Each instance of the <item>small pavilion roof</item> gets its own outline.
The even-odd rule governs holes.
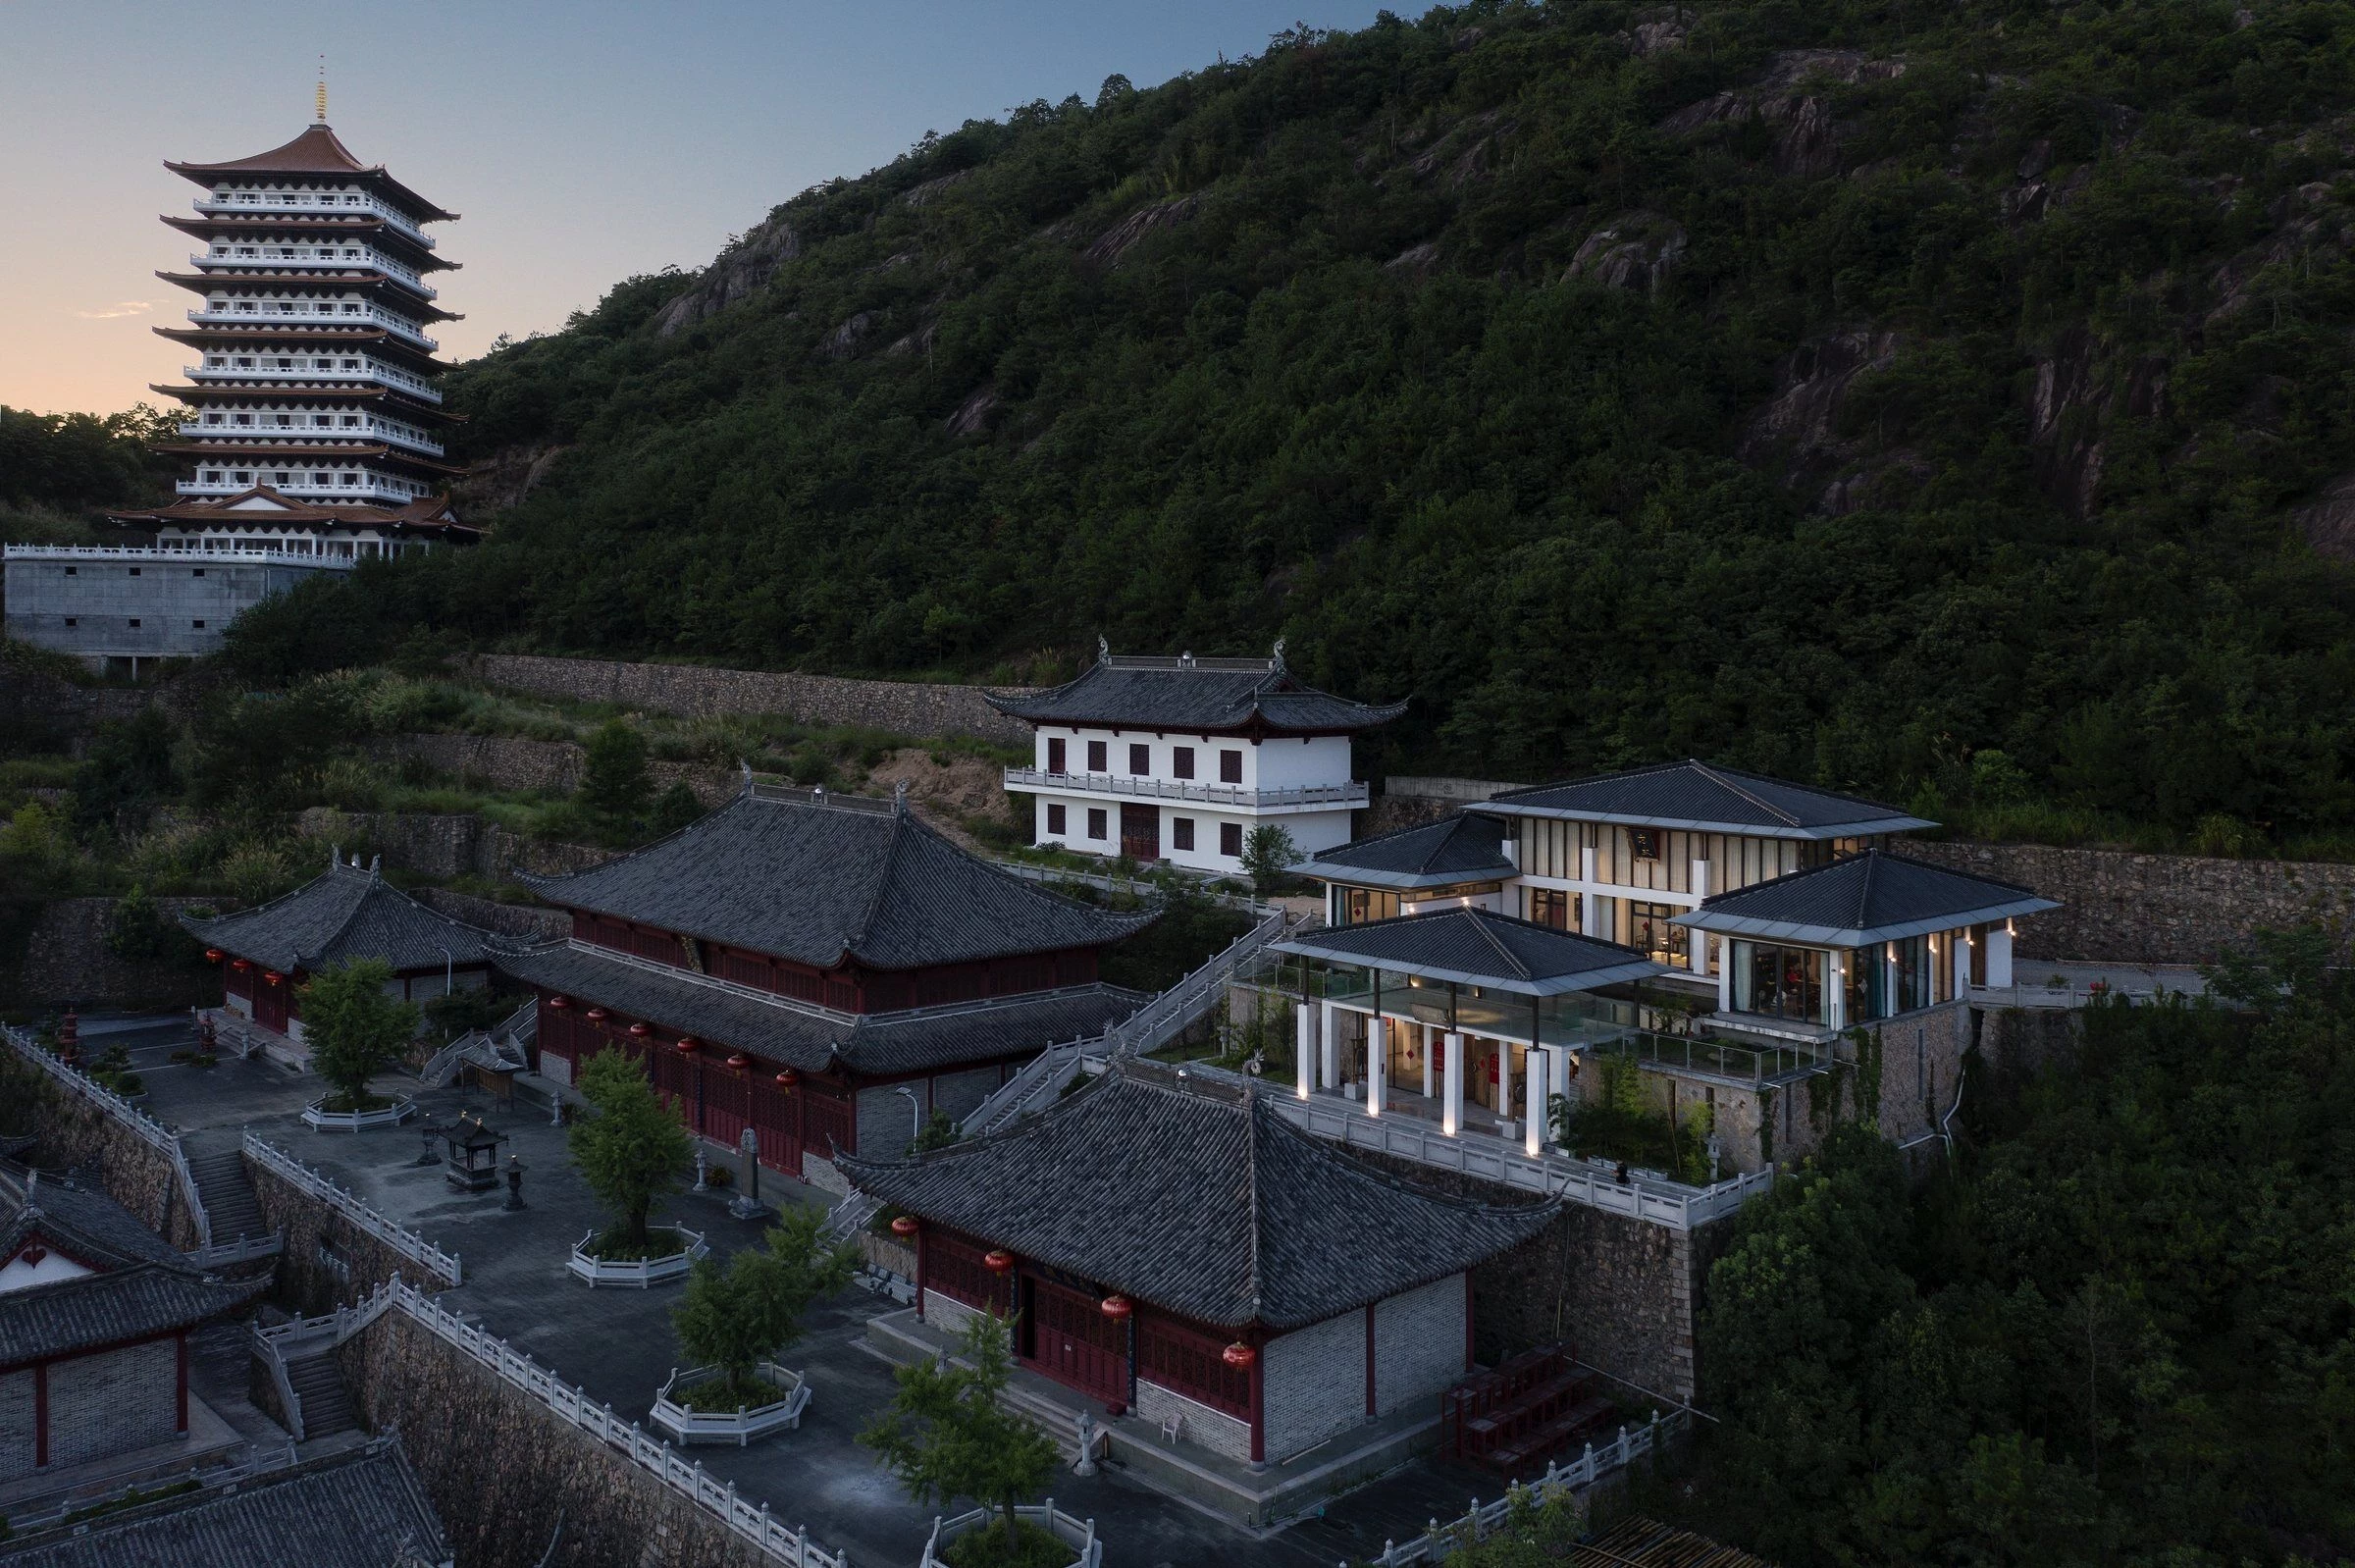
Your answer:
[[[217,162],[183,162],[167,160],[164,167],[197,183],[209,185],[225,176],[311,176],[327,178],[353,178],[379,188],[419,222],[453,221],[457,215],[439,208],[391,177],[383,165],[364,165],[348,150],[325,122],[307,125],[295,138],[276,148],[243,158]]]
[[[347,959],[384,959],[396,972],[455,966],[479,966],[489,962],[488,933],[424,907],[385,881],[378,871],[341,863],[339,857],[322,875],[284,896],[250,910],[200,919],[182,916],[182,924],[203,943],[289,975],[298,969],[315,970]]]
[[[96,1272],[0,1292],[0,1370],[159,1335],[239,1310],[269,1287],[269,1275],[230,1280],[201,1272],[106,1196],[14,1166],[0,1167],[0,1260],[17,1255],[27,1242],[40,1242]]]
[[[501,954],[497,967],[514,978],[571,998],[577,1006],[600,1005],[624,1017],[808,1072],[839,1067],[867,1075],[913,1072],[1014,1056],[1073,1039],[1097,1036],[1134,1012],[1146,998],[1124,988],[1095,984],[879,1014],[835,1014],[567,942]]]
[[[1408,891],[1509,878],[1518,870],[1502,849],[1506,825],[1497,818],[1461,813],[1440,820],[1403,829],[1319,853],[1315,858],[1293,868],[1299,874],[1334,883]]]
[[[1158,913],[1117,914],[1071,899],[995,867],[948,841],[897,802],[756,788],[749,783],[733,802],[664,839],[596,867],[550,878],[517,872],[517,878],[553,905],[606,915],[825,968],[853,961],[880,969],[904,969],[1109,944],[1153,922]]]
[[[1217,1081],[1131,1060],[1052,1107],[1011,1127],[929,1154],[891,1162],[838,1156],[837,1165],[861,1190],[928,1221],[962,1230],[1182,1317],[1225,1330],[1288,1330],[1315,1324],[1470,1268],[1531,1238],[1553,1217],[1558,1199],[1505,1206],[1447,1196],[1383,1172],[1290,1124],[1250,1082]]]
[[[1478,811],[1501,815],[1571,819],[1801,840],[1823,840],[1909,831],[1937,825],[1876,802],[1694,760],[1686,760],[1506,792],[1478,805]]]
[[[1387,722],[1404,712],[1405,703],[1374,707],[1305,686],[1287,673],[1280,649],[1268,659],[1115,656],[1105,651],[1087,671],[1062,686],[1027,694],[983,694],[999,710],[1037,724],[1109,727],[1192,733],[1244,733],[1266,735],[1348,734]]]
[[[1818,946],[1853,948],[2056,909],[2060,904],[2019,886],[1946,869],[1873,850],[1707,899],[1699,910],[1671,916],[1672,921],[1723,934]]]
[[[1633,948],[1477,908],[1456,908],[1345,926],[1318,928],[1271,945],[1278,952],[1528,996],[1553,996],[1666,975],[1672,971]]]
[[[243,1480],[232,1488],[204,1489],[106,1513],[93,1520],[32,1533],[0,1547],[0,1568],[251,1568],[259,1563],[304,1568],[439,1568],[452,1558],[441,1522],[396,1435],[387,1435],[358,1446]]]

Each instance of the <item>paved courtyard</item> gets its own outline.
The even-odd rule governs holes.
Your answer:
[[[417,1125],[354,1135],[315,1132],[298,1120],[302,1105],[320,1092],[318,1081],[265,1063],[227,1060],[210,1071],[169,1063],[192,1035],[184,1019],[94,1019],[85,1031],[94,1047],[123,1042],[148,1084],[148,1111],[180,1127],[192,1145],[208,1146],[247,1127],[462,1259],[466,1283],[440,1298],[627,1417],[642,1420],[678,1357],[667,1316],[680,1288],[590,1290],[563,1272],[569,1247],[602,1217],[566,1158],[563,1135],[538,1107],[505,1108],[479,1090],[428,1090],[392,1076],[381,1085],[413,1094],[433,1121],[478,1111],[526,1166],[524,1212],[504,1212],[501,1192],[463,1196],[449,1189],[438,1167],[420,1167]],[[854,1437],[892,1396],[892,1368],[864,1342],[865,1321],[897,1304],[856,1288],[811,1312],[808,1337],[781,1359],[810,1373],[815,1392],[801,1429],[748,1447],[694,1449],[707,1469],[863,1564],[915,1562],[938,1510],[911,1502]],[[1423,1461],[1330,1503],[1323,1513],[1269,1535],[1253,1535],[1106,1467],[1090,1480],[1064,1473],[1051,1490],[1059,1507],[1096,1520],[1113,1561],[1133,1568],[1210,1564],[1303,1568],[1379,1554],[1386,1539],[1405,1539],[1430,1519],[1459,1516],[1474,1493],[1494,1494],[1494,1478],[1451,1465]],[[679,1193],[658,1208],[655,1219],[704,1232],[721,1257],[757,1239],[760,1226],[728,1217],[723,1193]],[[828,1196],[763,1172],[763,1199],[823,1204]]]

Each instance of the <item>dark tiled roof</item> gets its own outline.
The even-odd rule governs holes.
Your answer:
[[[452,1557],[436,1512],[396,1438],[389,1438],[244,1481],[233,1490],[201,1490],[120,1512],[83,1525],[33,1535],[0,1548],[4,1568],[438,1568]]]
[[[1271,945],[1275,951],[1535,996],[1556,995],[1668,974],[1668,970],[1633,948],[1475,908],[1456,908],[1354,925],[1316,929]]]
[[[340,863],[289,893],[254,909],[206,919],[182,918],[182,924],[203,943],[289,974],[298,968],[314,971],[346,959],[385,959],[396,971],[487,963],[486,932],[425,908],[370,871]]]
[[[1121,988],[1093,984],[1008,998],[849,1018],[830,1015],[565,944],[500,955],[499,967],[516,978],[639,1020],[810,1072],[838,1065],[866,1074],[928,1071],[961,1063],[993,1060],[1082,1037],[1092,1037],[1135,1011],[1145,998]]]
[[[731,804],[652,846],[587,870],[556,877],[517,876],[551,903],[620,917],[826,968],[853,959],[876,968],[901,969],[1108,944],[1150,924],[1156,914],[1118,915],[1073,900],[994,867],[947,841],[910,812],[877,801],[748,789]]]
[[[1318,854],[1314,859],[1293,868],[1302,875],[1343,884],[1408,890],[1508,878],[1518,873],[1502,850],[1504,824],[1497,818],[1462,813],[1439,821],[1358,841]]]
[[[1553,1200],[1505,1207],[1444,1196],[1382,1173],[1283,1121],[1249,1087],[1182,1080],[1156,1064],[1130,1063],[1015,1127],[922,1157],[886,1163],[838,1156],[838,1165],[860,1189],[898,1207],[1185,1317],[1223,1329],[1303,1327],[1465,1270],[1533,1236],[1555,1212]]]
[[[1726,832],[1775,838],[1821,839],[1906,831],[1936,825],[1882,804],[1758,775],[1689,760],[1507,792],[1491,798],[1477,809],[1482,811]]]
[[[0,1170],[0,1257],[12,1256],[26,1240],[35,1237],[99,1272],[0,1293],[0,1368],[62,1356],[107,1344],[152,1336],[238,1310],[269,1286],[269,1274],[235,1281],[203,1274],[104,1194],[10,1166]]]
[[[1347,733],[1380,725],[1404,711],[1406,704],[1373,706],[1308,688],[1290,676],[1280,657],[1266,660],[1120,657],[1105,656],[1074,680],[1045,691],[1019,695],[984,695],[1001,711],[1036,723],[1115,726],[1193,732],[1252,732],[1289,735]]]
[[[292,140],[269,151],[238,159],[209,163],[166,161],[165,168],[200,183],[210,183],[221,175],[310,175],[352,178],[382,187],[421,222],[447,221],[457,217],[428,202],[389,176],[384,165],[363,165],[324,122],[309,125]]]
[[[1873,850],[1710,898],[1698,911],[1671,917],[1679,922],[1722,933],[1830,946],[1854,947],[2054,909],[2060,905],[2015,885],[1980,878]]]

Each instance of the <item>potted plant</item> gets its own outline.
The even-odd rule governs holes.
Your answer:
[[[758,1244],[738,1252],[723,1268],[706,1257],[693,1264],[685,1295],[670,1316],[682,1349],[696,1366],[674,1374],[659,1392],[650,1420],[681,1442],[733,1440],[739,1444],[798,1423],[811,1395],[806,1376],[779,1366],[774,1360],[802,1336],[804,1315],[813,1302],[838,1292],[849,1284],[859,1256],[854,1245],[827,1243],[821,1233],[824,1218],[818,1211],[793,1206]]]
[[[650,1227],[649,1215],[656,1199],[675,1189],[692,1154],[691,1141],[676,1112],[657,1099],[643,1066],[609,1047],[583,1065],[578,1087],[595,1114],[575,1122],[568,1134],[569,1154],[589,1186],[606,1207],[612,1221],[602,1231],[591,1230],[573,1249],[568,1271],[593,1286],[605,1282],[645,1285],[684,1277],[693,1261],[708,1251],[701,1235],[678,1227]]]
[[[304,1110],[304,1121],[315,1127],[356,1131],[368,1126],[396,1124],[414,1110],[411,1101],[371,1093],[371,1076],[395,1062],[420,1023],[418,1007],[390,994],[391,968],[383,959],[351,960],[317,973],[300,989],[301,1016],[312,1068],[328,1083],[330,1092]]]

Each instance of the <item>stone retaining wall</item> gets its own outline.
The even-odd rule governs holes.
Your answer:
[[[708,1513],[559,1417],[536,1399],[394,1309],[336,1350],[346,1387],[370,1431],[397,1428],[411,1436],[410,1457],[439,1514],[456,1560],[473,1568],[536,1568],[561,1520],[564,1541],[554,1559],[568,1568],[773,1568],[766,1558]]]
[[[460,921],[505,936],[545,941],[565,936],[570,932],[570,917],[561,911],[540,907],[503,904],[440,888],[415,889],[410,895],[427,907]]]
[[[426,876],[446,878],[469,874],[499,878],[515,867],[543,875],[560,874],[602,863],[618,853],[596,847],[532,840],[471,813],[343,813],[317,808],[303,814],[300,830],[307,838],[339,844],[347,853],[381,854],[388,867]]]
[[[461,661],[469,674],[487,683],[531,695],[690,716],[734,713],[774,713],[813,726],[858,726],[919,738],[968,736],[999,744],[1027,747],[1030,727],[992,708],[975,686],[848,679],[818,675],[487,653]]]
[[[93,897],[53,900],[31,912],[22,953],[13,963],[0,962],[0,999],[16,1007],[44,1010],[70,1002],[86,1009],[97,1005],[167,1012],[219,1001],[219,980],[190,946],[169,939],[159,957],[136,961],[121,959],[108,947],[107,938],[117,900]],[[167,923],[175,911],[192,907],[236,908],[236,900],[166,896],[153,900]]]
[[[242,1162],[267,1228],[283,1231],[285,1245],[278,1260],[272,1298],[293,1315],[313,1318],[355,1303],[395,1275],[417,1288],[436,1292],[448,1282],[354,1224],[342,1213],[247,1156]]]
[[[369,744],[371,757],[391,765],[411,759],[436,772],[461,779],[478,779],[490,787],[504,791],[567,795],[578,788],[586,766],[586,749],[577,743],[451,734],[414,734],[378,739]],[[706,810],[726,803],[741,787],[741,774],[733,768],[650,759],[647,770],[656,793],[683,781]]]
[[[46,1095],[35,1121],[37,1160],[44,1169],[78,1172],[92,1176],[110,1197],[175,1246],[186,1250],[202,1244],[174,1166],[168,1155],[97,1104],[63,1087],[46,1074],[39,1075]]]

